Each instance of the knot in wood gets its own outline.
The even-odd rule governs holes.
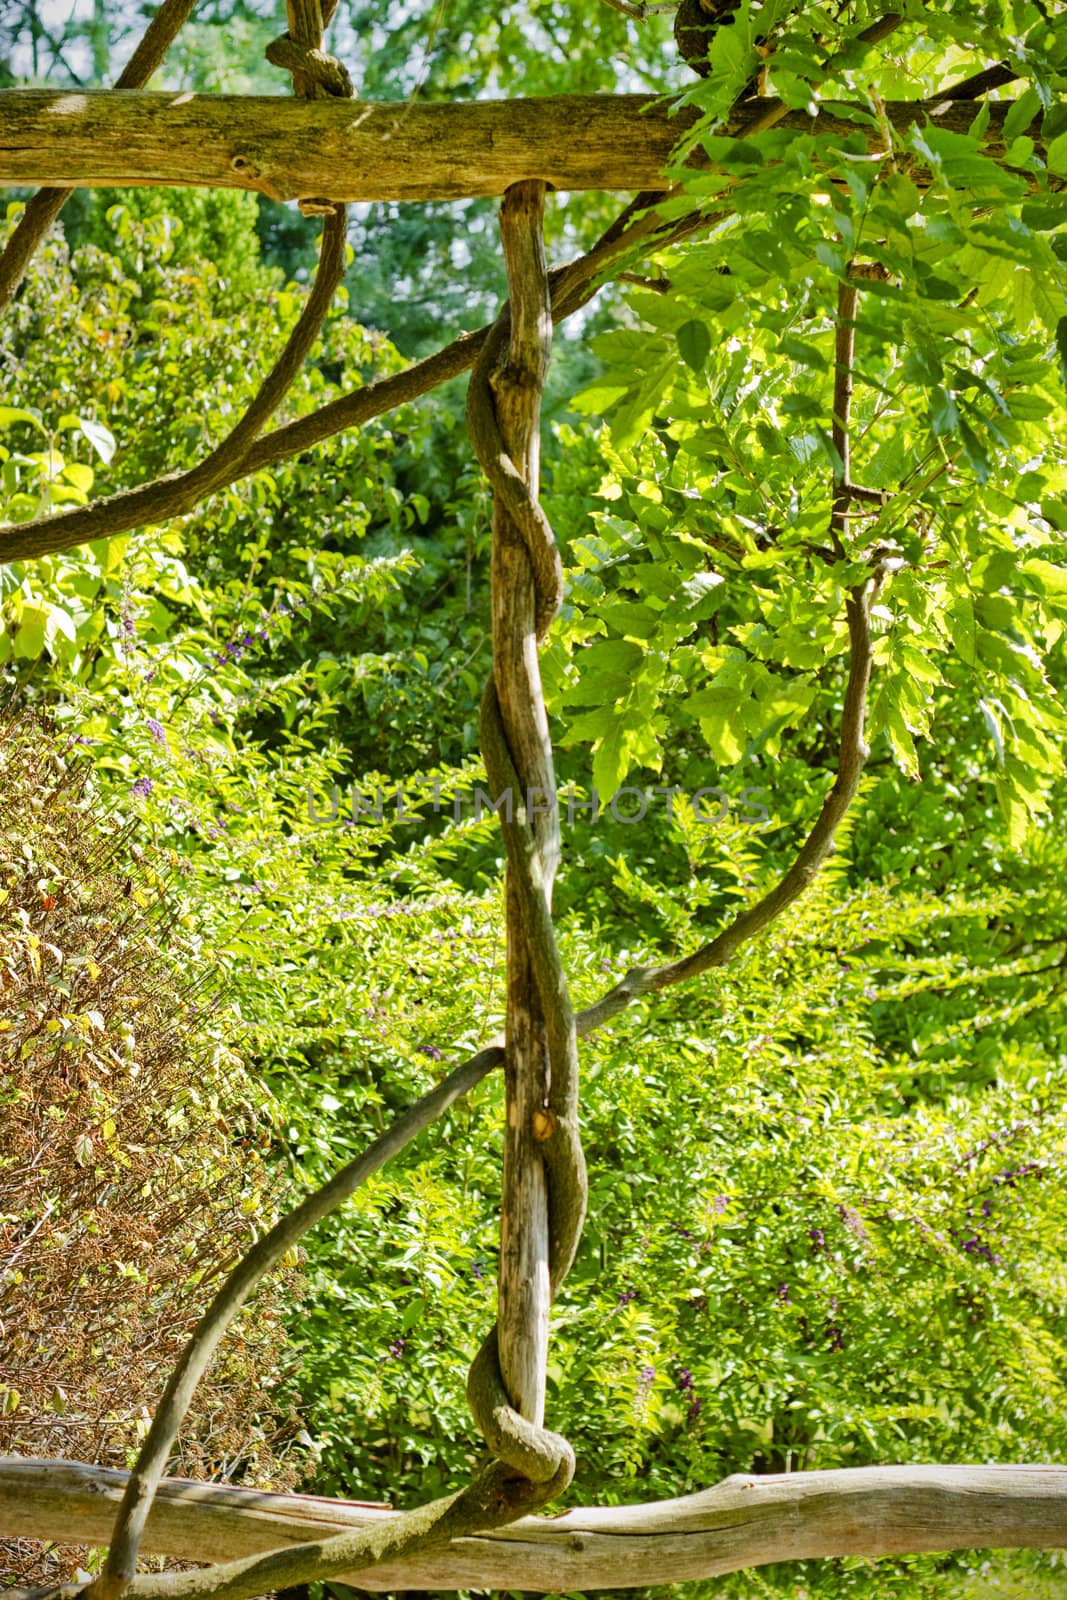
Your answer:
[[[266,49],[266,56],[271,63],[288,71],[293,77],[294,92],[304,98],[321,99],[333,97],[348,98],[354,96],[354,87],[350,76],[343,63],[323,50],[298,44],[288,33],[271,42]]]
[[[555,1112],[550,1108],[535,1110],[532,1120],[532,1131],[535,1139],[542,1143],[549,1139],[558,1125],[558,1119]]]

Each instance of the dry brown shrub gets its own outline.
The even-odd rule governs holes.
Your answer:
[[[174,885],[184,865],[172,852],[138,847],[131,828],[100,815],[86,765],[39,720],[24,716],[0,724],[0,1452],[129,1466],[173,1361],[224,1272],[273,1219],[282,1196],[269,1155],[272,1139],[267,1097],[224,1041],[225,1011],[175,909]],[[300,1292],[292,1266],[264,1287],[229,1336],[198,1395],[170,1471],[180,1475],[291,1487],[299,1471],[293,1443],[300,1419],[273,1401],[284,1357],[283,1315]],[[50,1581],[72,1570],[75,1552],[18,1545],[4,1564],[19,1580]]]

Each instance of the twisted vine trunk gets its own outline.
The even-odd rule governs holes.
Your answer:
[[[538,1427],[543,1424],[550,1296],[548,1200],[545,1170],[534,1127],[548,1102],[551,1071],[543,1010],[533,970],[514,864],[508,866],[506,891],[507,999],[505,1083],[506,1115],[502,1186],[498,1322],[499,1362],[505,1388],[516,1411]],[[499,496],[494,503],[491,573],[492,599],[493,675],[502,728],[523,792],[493,796],[493,802],[513,809],[526,805],[548,905],[560,852],[552,753],[537,656],[535,577],[521,529]],[[545,184],[534,180],[509,188],[500,211],[500,227],[510,290],[510,334],[504,363],[489,377],[503,445],[534,498],[537,494],[540,462],[540,408],[552,337],[549,286],[542,236]]]
[[[507,853],[506,910],[507,931],[506,1126],[502,1196],[498,1321],[473,1362],[467,1390],[473,1414],[493,1454],[523,1476],[558,1494],[574,1472],[574,1456],[568,1441],[544,1428],[549,1306],[572,1262],[584,1219],[586,1182],[577,1124],[577,1031],[551,918],[551,893],[560,853],[552,752],[538,663],[538,645],[562,602],[562,566],[551,529],[537,500],[540,406],[552,334],[551,293],[542,240],[545,183],[533,179],[509,187],[501,209],[500,224],[510,297],[476,362],[467,399],[472,443],[494,491],[492,570],[493,670],[483,698],[480,735],[491,797],[500,819]]]

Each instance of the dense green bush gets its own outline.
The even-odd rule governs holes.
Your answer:
[[[1057,828],[1064,797],[1063,210],[1057,40],[1033,7],[926,12],[879,62],[884,96],[930,95],[981,59],[1009,53],[1050,115],[1044,158],[1016,113],[1008,177],[980,150],[981,129],[910,144],[893,172],[844,143],[775,132],[728,144],[705,127],[714,163],[692,186],[710,206],[726,190],[743,218],[666,257],[658,287],[632,285],[610,331],[565,359],[589,387],[552,425],[544,494],[566,556],[569,594],[544,658],[562,785],[725,790],[731,813],[715,827],[654,795],[641,822],[565,820],[560,935],[578,1003],[590,1002],[633,962],[691,951],[777,878],[831,784],[845,670],[844,590],[878,561],[895,563],[877,600],[871,763],[841,850],[804,901],[726,969],[632,1011],[583,1048],[583,1125],[593,1181],[589,1227],[554,1321],[549,1412],[580,1456],[572,1500],[619,1501],[680,1493],[734,1472],[895,1461],[1041,1461],[1064,1456],[1064,848]],[[192,949],[227,974],[236,1044],[275,1098],[274,1158],[299,1185],[319,1181],[500,1023],[503,1004],[501,849],[494,823],[450,804],[477,781],[475,714],[486,667],[488,509],[450,392],[225,491],[180,524],[0,572],[0,660],[18,698],[50,704],[64,736],[84,738],[98,788],[119,815],[191,864],[180,890]],[[13,519],[192,461],[232,423],[296,313],[302,289],[234,241],[247,201],[88,207],[36,267],[6,332],[3,488]],[[308,1295],[291,1327],[318,1491],[417,1503],[462,1479],[479,1450],[462,1396],[466,1364],[492,1318],[501,1135],[500,1084],[489,1081],[308,1240]],[[811,1563],[692,1586],[692,1595],[982,1597],[1063,1593],[1062,1565],[1054,1557]],[[445,220],[361,216],[361,251],[389,225],[396,248],[351,307],[419,350],[457,301],[434,281],[454,242]],[[540,12],[538,41],[461,9],[446,22],[477,61],[433,47],[433,85],[440,95],[495,87],[498,48],[583,90],[608,70],[592,28],[568,51]],[[852,252],[884,268],[860,301],[854,474],[881,503],[826,554],[837,467],[831,432],[838,286]],[[400,363],[391,342],[338,311],[286,409],[293,416]],[[379,39],[355,5],[345,8],[373,90],[409,71],[416,16]],[[709,118],[748,82],[740,29],[722,30],[715,72],[690,97]],[[468,214],[463,304],[492,306],[501,280],[476,206]],[[827,13],[803,8],[782,90],[805,106]],[[260,233],[294,277],[311,255],[290,217]],[[595,225],[601,201],[553,218],[554,247]],[[401,787],[409,808],[349,811],[352,795]],[[851,57],[830,87],[846,101],[864,81]],[[743,790],[759,789],[768,821],[741,814]],[[398,273],[418,306],[389,307]],[[634,73],[669,78],[635,50]]]
[[[177,899],[189,864],[173,851],[147,848],[106,813],[80,748],[29,717],[0,724],[0,1451],[129,1466],[145,1433],[160,1382],[224,1274],[285,1198],[272,1153],[278,1109],[226,1040],[217,982],[193,949]],[[177,1473],[261,1484],[293,1484],[303,1453],[292,1454],[300,1423],[283,1394],[284,1316],[300,1299],[301,1283],[290,1264],[246,1315],[198,1396],[173,1462]],[[19,1577],[63,1575],[69,1552],[8,1551]]]

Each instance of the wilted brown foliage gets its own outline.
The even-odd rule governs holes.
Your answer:
[[[265,1157],[271,1143],[269,1106],[237,1056],[224,1044],[222,1010],[168,891],[185,866],[172,852],[138,847],[129,828],[98,814],[87,764],[36,720],[21,718],[0,725],[0,1454],[63,1457],[128,1466],[176,1355],[226,1269],[274,1217],[279,1185]],[[260,1292],[201,1387],[172,1471],[284,1487],[297,1475],[284,1458],[299,1422],[272,1404],[285,1338],[280,1319],[296,1288],[292,1271]],[[18,1575],[54,1576],[70,1555],[26,1548],[15,1553]]]

